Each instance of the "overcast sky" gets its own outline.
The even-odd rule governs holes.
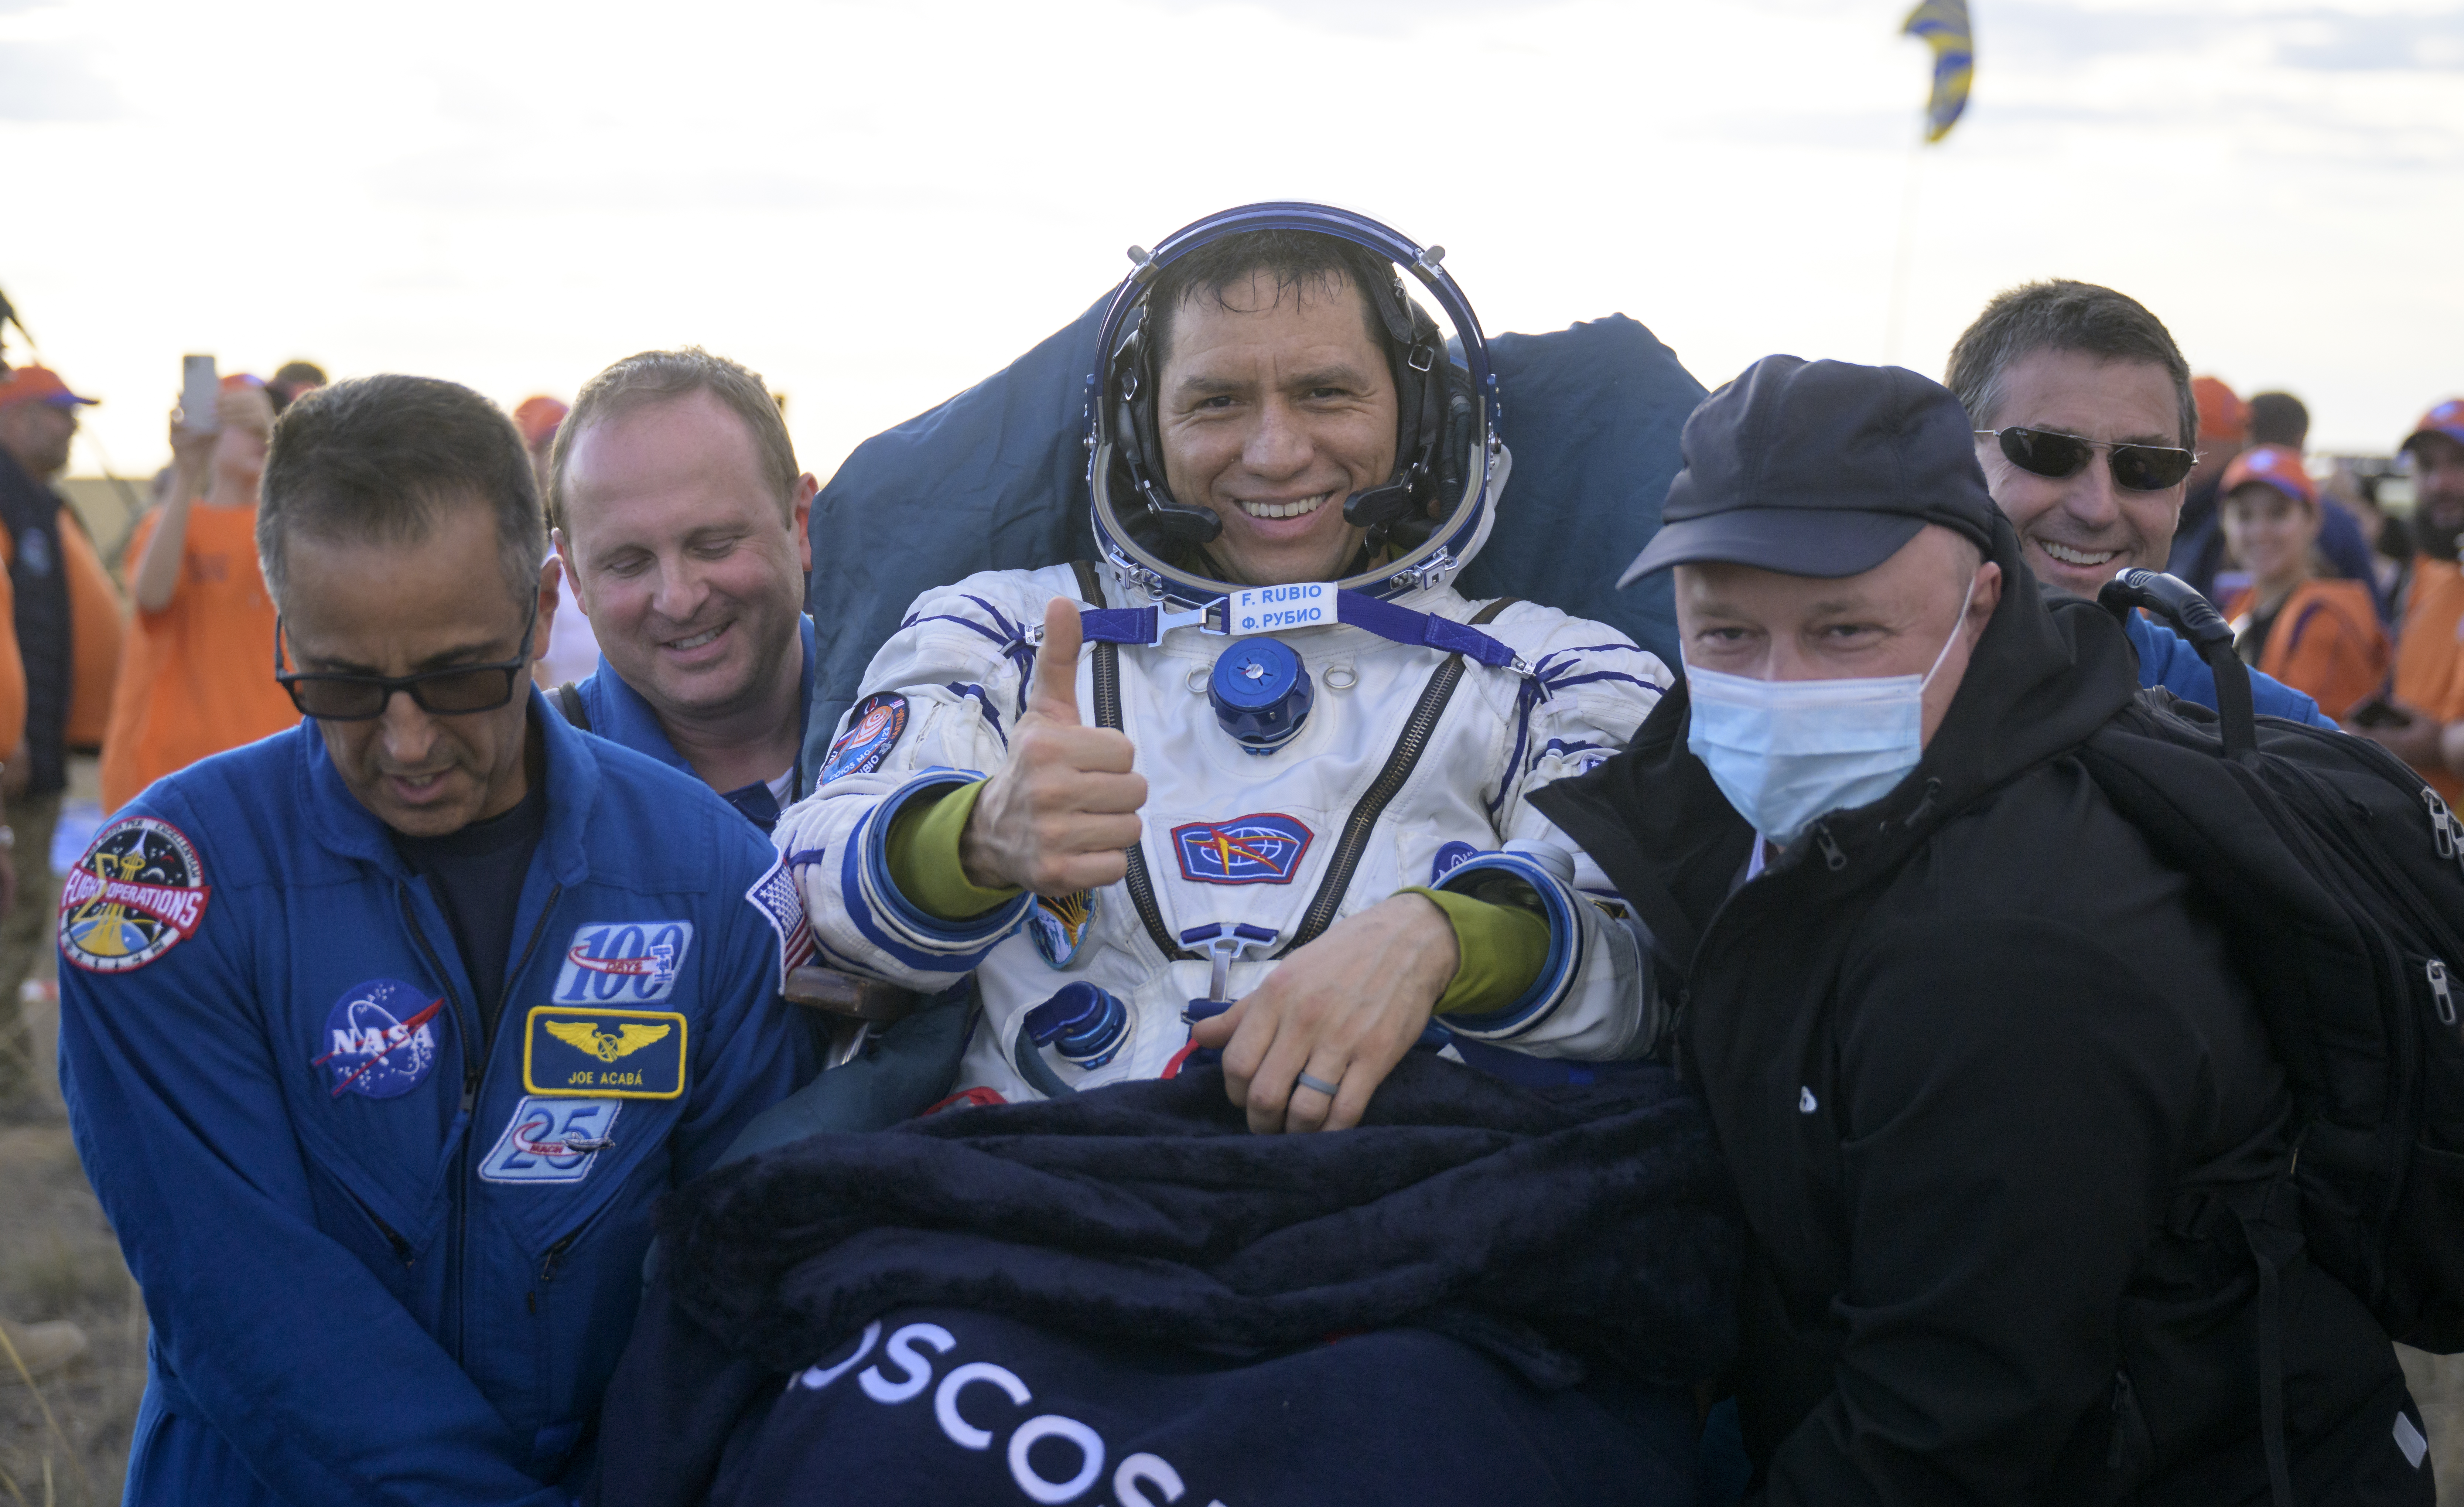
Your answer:
[[[785,393],[801,458],[825,476],[854,443],[989,373],[1084,308],[1126,270],[1123,253],[1212,210],[1271,196],[1333,199],[1440,244],[1489,331],[1538,331],[1618,310],[1648,323],[1709,385],[1770,351],[1901,363],[1938,377],[1949,342],[1995,289],[2047,275],[2109,282],[2151,305],[2202,371],[2306,398],[2319,447],[2387,451],[2431,401],[2464,387],[2464,5],[1975,0],[1978,67],[1969,114],[1945,144],[1915,153],[1930,54],[1897,32],[1909,0],[1032,0],[785,5],[431,0],[413,6],[223,0],[0,0],[0,283],[70,381],[108,401],[88,423],[124,473],[154,467],[186,350],[260,372],[303,355],[340,375],[399,369],[456,378],[510,405],[538,390],[567,397],[596,368],[637,348],[696,342],[747,362]],[[1914,163],[1915,212],[1904,319],[1891,345],[1889,283]]]

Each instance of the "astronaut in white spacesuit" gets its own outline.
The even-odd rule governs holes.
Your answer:
[[[1637,927],[1597,872],[1528,801],[1531,792],[1620,748],[1656,702],[1667,669],[1614,630],[1527,602],[1469,602],[1449,584],[1488,536],[1511,461],[1493,431],[1497,396],[1475,316],[1431,249],[1345,211],[1285,203],[1224,211],[1138,254],[1105,322],[1087,434],[1100,563],[983,573],[924,595],[871,662],[811,797],[784,814],[776,837],[799,875],[823,963],[928,990],[975,972],[981,1011],[954,1086],[977,1101],[1013,1100],[1176,1074],[1194,1050],[1221,1050],[1228,1089],[1259,1131],[1349,1126],[1403,1053],[1424,1042],[1517,1077],[1645,1055],[1665,1024]],[[1399,266],[1446,311],[1464,352],[1456,366],[1435,319],[1404,290]]]

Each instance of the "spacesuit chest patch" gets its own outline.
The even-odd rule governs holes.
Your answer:
[[[1191,881],[1232,885],[1290,883],[1314,834],[1297,819],[1275,812],[1240,816],[1221,823],[1194,823],[1173,828],[1172,836],[1182,877]]]
[[[869,772],[879,767],[894,746],[908,721],[908,702],[902,695],[884,692],[873,695],[858,704],[850,716],[845,730],[830,746],[817,783],[825,784],[847,775]]]
[[[576,930],[564,955],[550,999],[560,1005],[636,1006],[666,1000],[673,991],[694,934],[693,922],[682,920],[657,920],[586,923]]]
[[[585,1178],[598,1152],[613,1144],[611,1131],[622,1108],[621,1101],[605,1098],[544,1098],[525,1097],[518,1101],[503,1134],[476,1169],[480,1180],[494,1183],[577,1184]]]
[[[131,816],[109,824],[98,834],[76,868],[63,876],[57,934],[62,955],[72,964],[92,972],[121,972],[144,966],[197,932],[210,894],[196,849],[178,829],[149,816]]]
[[[683,1013],[555,1005],[533,1008],[527,1018],[523,1053],[525,1090],[533,1096],[562,1098],[578,1097],[670,1099],[681,1097],[685,1089],[688,1021]]]
[[[377,979],[353,986],[330,1008],[312,1065],[326,1070],[330,1097],[338,1099],[347,1094],[379,1100],[396,1098],[414,1090],[429,1076],[439,1056],[439,1024],[445,1013],[445,1000],[400,980]]]
[[[1096,893],[1088,889],[1056,898],[1040,897],[1026,916],[1026,928],[1046,964],[1057,969],[1067,969],[1078,959],[1087,944],[1097,904]]]

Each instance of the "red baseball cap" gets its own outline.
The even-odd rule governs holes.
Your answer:
[[[2450,399],[2436,405],[2422,416],[2400,449],[2409,448],[2413,440],[2430,433],[2441,433],[2464,445],[2464,399]]]
[[[523,400],[514,410],[513,416],[528,446],[536,449],[553,436],[569,412],[568,405],[551,396],[538,395]]]
[[[2243,485],[2255,483],[2267,485],[2295,500],[2315,508],[2319,500],[2316,486],[2306,470],[2299,453],[2287,445],[2265,444],[2241,452],[2227,466],[2220,483],[2218,497],[2227,497]]]
[[[2211,376],[2200,376],[2192,381],[2191,388],[2198,414],[2199,438],[2240,442],[2247,437],[2247,407],[2223,380]]]
[[[54,370],[38,366],[30,366],[12,369],[0,376],[0,407],[9,407],[23,402],[44,402],[55,407],[64,407],[98,404],[99,400],[79,396],[71,391]]]

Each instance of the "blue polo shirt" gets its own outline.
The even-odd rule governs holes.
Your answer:
[[[673,747],[651,706],[613,670],[603,653],[597,672],[577,684],[591,732],[698,778],[689,762]],[[758,782],[723,794],[723,798],[766,834],[773,829],[782,807],[765,784]],[[799,710],[799,731],[809,721],[815,690],[818,657],[815,625],[808,613],[800,617],[802,666]],[[800,757],[789,795],[789,805],[812,789],[810,764]]]
[[[2142,687],[2162,686],[2179,698],[2215,710],[2217,705],[2213,672],[2189,643],[2170,628],[2135,611],[2125,621],[2125,632],[2138,654]],[[2249,676],[2255,713],[2336,729],[2339,723],[2321,713],[2312,698],[2253,669]]]

